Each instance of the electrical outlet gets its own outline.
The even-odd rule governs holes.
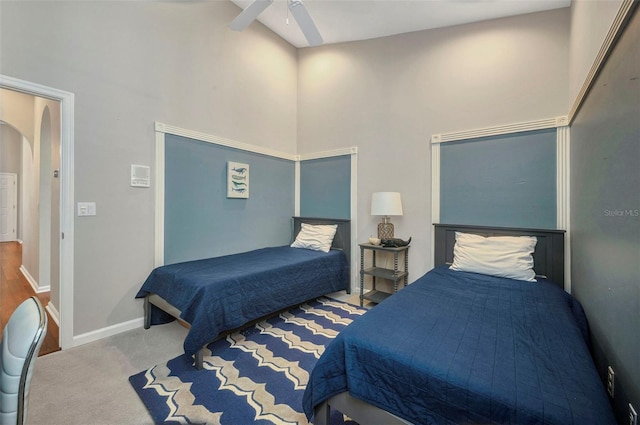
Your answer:
[[[629,403],[629,425],[638,425],[638,416],[636,412],[631,403]]]
[[[608,366],[607,385],[607,391],[609,395],[613,400],[614,397],[615,374],[615,373],[611,366]]]

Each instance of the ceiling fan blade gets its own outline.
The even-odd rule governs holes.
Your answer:
[[[248,27],[274,0],[256,0],[240,13],[230,24],[230,28],[236,31],[241,31]]]
[[[323,43],[323,39],[318,30],[314,22],[301,0],[291,0],[289,3],[289,8],[305,37],[311,46],[316,46]]]

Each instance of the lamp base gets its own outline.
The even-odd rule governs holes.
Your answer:
[[[389,239],[394,237],[394,226],[392,223],[388,222],[383,222],[378,224],[378,238],[381,239]]]

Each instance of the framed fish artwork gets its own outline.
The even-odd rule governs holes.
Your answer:
[[[246,164],[229,161],[227,163],[227,198],[242,198],[246,199],[249,198],[249,165]]]

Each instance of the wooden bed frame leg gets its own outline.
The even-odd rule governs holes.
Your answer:
[[[327,401],[325,401],[316,407],[314,412],[314,416],[313,425],[329,425],[330,421],[331,409]]]
[[[151,325],[151,306],[149,301],[148,294],[144,299],[144,329],[149,329]]]
[[[199,350],[198,350],[194,356],[195,362],[195,366],[197,370],[202,370],[203,366],[204,348],[203,348]]]

